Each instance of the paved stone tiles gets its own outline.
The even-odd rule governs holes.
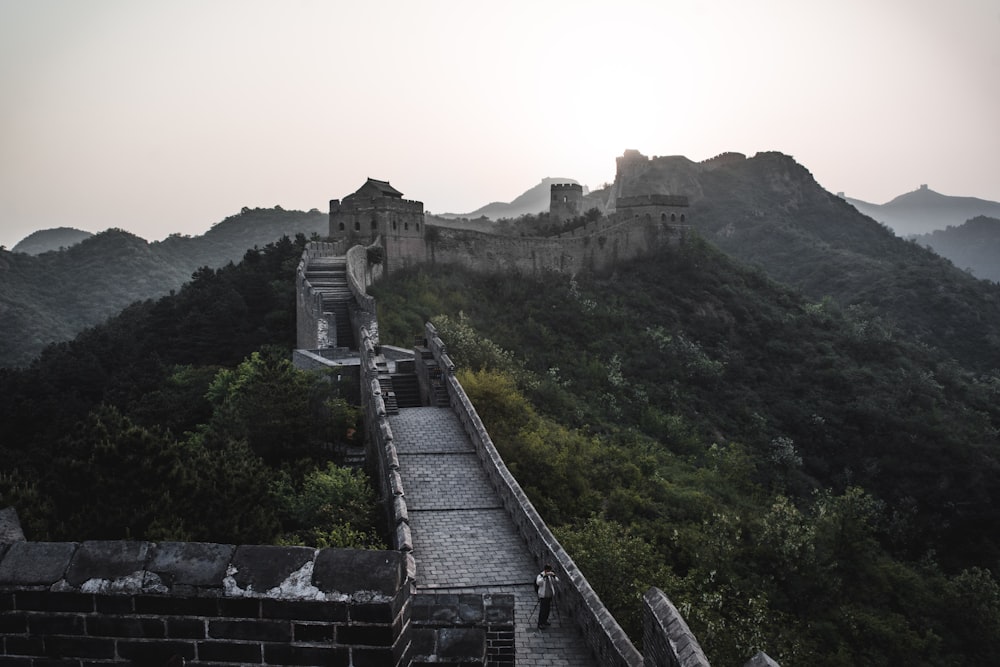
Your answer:
[[[517,662],[518,667],[594,667],[596,663],[574,623],[558,615],[558,600],[550,617],[551,626],[543,631],[536,628],[537,612],[533,581],[538,567],[492,490],[471,443],[465,434],[456,415],[448,408],[401,408],[400,413],[389,417],[400,463],[400,472],[406,497],[417,570],[417,588],[424,590],[446,591],[453,593],[510,593],[515,595]]]

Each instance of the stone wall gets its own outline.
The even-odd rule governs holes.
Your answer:
[[[631,260],[665,244],[676,243],[684,233],[684,229],[658,217],[615,220],[588,228],[594,233],[569,234],[550,238],[502,236],[470,230],[430,226],[425,239],[398,243],[385,239],[390,272],[402,267],[426,263],[458,264],[478,270],[493,272],[536,273],[550,271],[573,274],[589,270],[599,271],[608,269],[619,262]]]
[[[20,542],[0,545],[0,644],[4,664],[98,665],[103,664],[163,665],[172,664],[213,665],[228,663],[271,665],[315,664],[388,666],[408,664],[410,589],[405,584],[405,559],[397,552],[267,546],[240,546],[200,543],[105,542],[61,543]]]
[[[297,348],[314,350],[327,347],[330,342],[330,332],[334,330],[330,316],[323,312],[322,296],[309,282],[305,274],[309,258],[344,254],[346,247],[345,242],[310,242],[304,250],[296,271],[296,288]]]
[[[635,648],[625,633],[610,614],[570,557],[552,534],[504,463],[464,390],[451,371],[446,376],[451,404],[476,448],[477,453],[490,481],[529,549],[535,557],[539,568],[545,563],[551,564],[560,580],[565,582],[560,603],[562,611],[575,621],[601,667],[636,667],[643,664],[642,656]],[[426,324],[426,339],[441,369],[454,369],[433,326]]]
[[[643,600],[643,644],[646,667],[709,667],[709,663],[696,638],[690,630],[680,613],[663,592],[655,588],[650,588],[645,594]]]

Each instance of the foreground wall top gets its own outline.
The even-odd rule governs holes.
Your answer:
[[[0,590],[42,590],[115,595],[153,594],[214,597],[260,598],[349,602],[387,600],[398,592],[405,580],[405,559],[399,552],[257,545],[239,546],[212,543],[121,541],[87,541],[83,542],[18,542],[0,545]]]

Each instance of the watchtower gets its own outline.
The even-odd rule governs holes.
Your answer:
[[[370,243],[380,235],[384,238],[422,238],[424,224],[424,210],[422,202],[403,199],[402,193],[385,181],[370,178],[354,193],[345,197],[342,201],[335,199],[330,200],[329,227],[329,236],[337,240],[346,238],[358,243]]]
[[[569,220],[581,214],[583,205],[583,190],[582,185],[575,183],[567,183],[565,184],[551,184],[550,189],[550,206],[549,210],[550,218],[557,221]]]

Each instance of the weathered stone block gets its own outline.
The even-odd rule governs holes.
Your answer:
[[[0,585],[15,586],[50,585],[62,579],[68,568],[78,543],[26,542],[18,542],[10,545],[0,565]]]
[[[479,628],[442,628],[438,633],[438,639],[437,654],[439,658],[471,660],[482,660],[485,655],[486,638],[484,630]]]
[[[208,586],[221,586],[235,549],[234,545],[186,542],[165,542],[154,545],[151,551],[147,570],[158,575],[166,586],[182,585],[203,587]]]
[[[401,589],[404,579],[404,556],[400,552],[330,548],[321,550],[316,558],[313,574],[313,585],[326,593],[337,592],[349,595],[361,591],[370,591],[389,596],[395,595]]]
[[[73,586],[79,586],[91,579],[106,580],[112,581],[144,570],[149,551],[149,543],[133,541],[119,540],[115,541],[84,541],[74,554],[66,574],[66,581]]]
[[[258,545],[250,545],[237,547],[231,563],[237,570],[233,577],[236,584],[242,589],[262,593],[277,587],[291,575],[314,557],[316,550],[306,547],[289,547]]]

